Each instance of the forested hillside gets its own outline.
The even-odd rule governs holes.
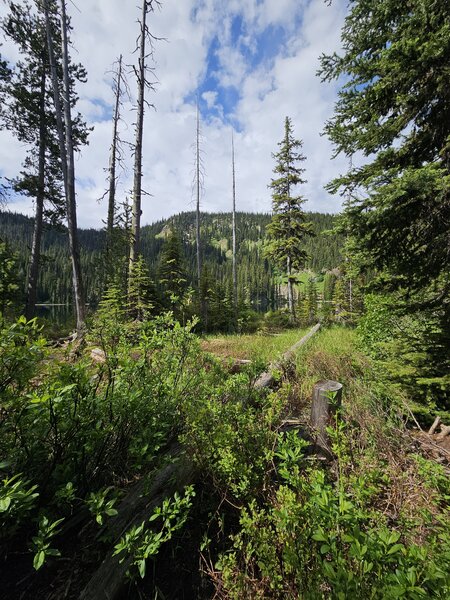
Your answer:
[[[0,139],[0,201],[34,208],[34,218],[0,211],[0,598],[15,600],[449,600],[450,596],[450,28],[448,0],[257,1],[141,0],[139,10],[120,0],[76,4],[61,0],[5,0],[0,17]],[[41,317],[42,302],[73,315],[64,325]],[[195,209],[145,226],[141,223],[184,210],[190,185]],[[201,213],[202,198],[215,199],[215,214]],[[111,51],[119,53],[110,77],[105,76]],[[305,207],[325,207],[335,214],[306,213]],[[256,207],[272,214],[249,213]]]
[[[266,227],[271,217],[265,214],[237,213],[237,242],[238,282],[240,296],[248,295],[252,307],[257,310],[265,311],[277,305],[275,288],[280,279],[263,255]],[[189,283],[193,284],[196,265],[195,226],[195,213],[187,212],[143,227],[141,235],[142,253],[152,278],[156,280],[165,238],[174,230],[182,241],[182,259]],[[72,303],[72,284],[66,233],[63,228],[47,227],[44,232],[42,245],[43,261],[38,287],[38,302],[63,303]],[[231,281],[231,215],[227,213],[210,214],[204,213],[202,217],[203,268],[211,282],[228,287]],[[307,239],[306,246],[308,257],[307,268],[319,275],[340,265],[341,259],[342,236],[329,233],[335,223],[335,216],[321,213],[306,213],[307,220],[311,222],[314,236]],[[106,235],[104,230],[79,229],[82,269],[85,280],[88,301],[95,305],[99,302],[105,284],[105,272],[104,263]],[[2,212],[0,216],[0,237],[8,242],[18,256],[19,276],[25,286],[25,275],[29,259],[33,230],[33,219],[18,214]]]

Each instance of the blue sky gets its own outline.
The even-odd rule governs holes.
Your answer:
[[[248,211],[270,211],[271,201],[268,188],[273,168],[272,154],[283,134],[283,123],[286,115],[291,116],[296,136],[303,139],[307,184],[302,191],[308,199],[305,209],[333,213],[340,209],[341,199],[329,195],[322,186],[347,167],[344,157],[331,161],[332,147],[321,134],[325,121],[331,116],[337,92],[336,86],[321,84],[316,75],[319,54],[339,50],[341,26],[345,11],[345,0],[334,0],[331,6],[319,0],[162,0],[162,8],[149,17],[149,25],[155,36],[167,39],[154,44],[155,70],[158,80],[156,91],[147,97],[157,109],[147,111],[144,129],[144,188],[152,194],[144,199],[143,221],[150,222],[193,207],[192,186],[194,155],[196,96],[200,97],[205,178],[201,207],[206,211],[229,211],[231,199],[230,141],[232,128],[235,132],[238,209]],[[69,6],[73,22],[74,58],[85,65],[89,82],[79,87],[79,109],[93,129],[89,146],[83,149],[76,162],[79,222],[83,226],[101,227],[106,213],[105,203],[96,201],[103,195],[111,136],[110,119],[113,101],[110,68],[121,52],[127,65],[137,60],[133,52],[137,31],[138,10],[135,2],[126,0],[91,0],[78,4],[80,11]],[[0,133],[0,174],[10,177],[17,173],[27,150],[4,131]],[[131,102],[123,110],[122,138],[132,143],[134,114]],[[132,156],[127,150],[127,169],[122,173],[119,187],[121,198],[128,196],[132,183]],[[32,213],[32,206],[28,198],[11,198],[9,209]],[[13,62],[17,57],[16,50],[5,43],[0,51]],[[134,96],[136,86],[130,74],[129,85]],[[7,10],[2,2],[0,12]]]

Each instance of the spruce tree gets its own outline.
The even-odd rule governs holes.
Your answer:
[[[307,183],[303,177],[304,169],[299,166],[305,158],[301,152],[302,142],[294,138],[290,117],[285,118],[285,134],[283,139],[279,144],[280,150],[272,156],[276,161],[274,172],[277,177],[271,180],[270,187],[272,191],[272,202],[273,214],[270,222],[266,229],[268,238],[268,242],[266,246],[266,254],[287,277],[288,287],[288,304],[291,321],[295,319],[293,286],[297,279],[294,272],[304,268],[307,258],[307,254],[304,248],[304,240],[307,235],[311,235],[310,224],[306,223],[306,217],[301,205],[307,200],[302,195],[295,195],[295,189],[297,185]]]
[[[41,12],[36,13],[28,2],[8,2],[9,11],[0,24],[6,37],[15,43],[22,57],[14,65],[3,87],[5,98],[1,116],[4,124],[28,149],[21,173],[12,181],[15,191],[29,195],[35,201],[35,218],[29,270],[26,287],[27,293],[25,314],[29,318],[33,317],[37,294],[37,288],[40,265],[41,241],[45,221],[59,222],[64,215],[64,198],[62,188],[63,177],[59,153],[57,127],[52,100],[53,93],[50,74],[50,63],[46,41],[45,23]],[[72,128],[74,149],[87,142],[87,127],[79,114],[72,118]],[[60,31],[55,6],[51,5],[49,15],[55,40],[54,50],[57,69],[61,69]],[[85,81],[86,72],[80,64],[71,64],[69,76],[71,87],[77,81]],[[77,98],[72,92],[70,99],[72,108],[76,103]]]
[[[365,155],[367,159],[363,166],[352,166],[347,173],[332,182],[328,189],[349,196],[342,225],[353,244],[363,269],[375,268],[379,276],[376,282],[383,291],[397,293],[391,306],[404,314],[413,312],[429,320],[429,334],[420,342],[420,352],[430,354],[424,364],[434,368],[433,377],[445,376],[449,369],[450,327],[450,111],[449,84],[450,44],[449,7],[447,0],[413,0],[407,3],[388,0],[353,0],[342,31],[342,55],[323,56],[321,74],[324,80],[331,81],[339,78],[346,82],[340,92],[334,116],[326,125],[326,132],[335,145],[336,153]]]
[[[163,301],[166,307],[173,311],[176,317],[180,317],[182,312],[184,297],[187,287],[187,276],[184,264],[183,252],[180,239],[175,231],[172,230],[166,238],[163,247],[158,268],[158,280],[163,292]]]

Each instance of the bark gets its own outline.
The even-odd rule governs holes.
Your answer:
[[[342,400],[342,384],[335,381],[327,380],[318,382],[314,387],[313,393],[311,413],[311,426],[317,433],[317,446],[327,454],[331,454],[330,442],[326,431],[326,427],[330,426],[334,421],[337,409],[340,407]]]
[[[184,456],[180,447],[176,445],[168,452],[168,456],[174,460],[160,469],[154,476],[151,482],[144,478],[133,486],[118,508],[118,514],[109,524],[106,531],[107,537],[117,543],[127,530],[148,520],[156,507],[160,505],[164,499],[182,490],[196,479],[197,471],[192,462]],[[126,557],[122,562],[110,551],[105,558],[80,595],[80,600],[114,600],[121,597],[126,580],[126,573],[131,565],[131,557]]]
[[[199,292],[200,292],[201,274],[201,251],[200,228],[200,130],[199,109],[198,100],[197,102],[197,109],[196,132],[196,242],[197,264],[197,280]]]
[[[441,423],[441,419],[438,415],[433,423],[428,432],[429,435],[433,435],[440,424]]]
[[[38,170],[38,186],[35,201],[36,202],[34,226],[29,271],[27,285],[27,295],[26,300],[25,315],[28,320],[35,316],[35,307],[37,299],[37,285],[39,273],[41,250],[41,245],[43,226],[43,212],[45,189],[45,162],[46,140],[45,105],[46,79],[45,62],[43,58],[42,65],[40,92],[39,123],[39,147]]]
[[[85,316],[85,306],[79,252],[77,225],[75,181],[74,154],[72,128],[71,105],[71,95],[69,69],[66,6],[65,0],[61,0],[62,55],[64,98],[64,113],[66,144],[67,170],[67,187],[66,191],[69,246],[70,255],[72,266],[73,289],[74,293],[77,327],[77,331],[81,334],[84,328]]]
[[[287,265],[288,291],[288,307],[291,321],[295,321],[295,315],[293,297],[293,283],[291,279],[291,259],[288,255],[287,260]]]
[[[115,209],[116,185],[117,181],[116,176],[117,151],[118,139],[118,124],[120,116],[121,78],[122,80],[122,55],[120,55],[119,60],[117,78],[117,83],[113,121],[113,135],[109,167],[109,179],[108,202],[107,233],[107,257],[109,260],[111,256]]]
[[[298,349],[308,342],[311,337],[320,329],[320,322],[313,326],[308,333],[291,347],[288,351],[284,353],[280,361],[271,364],[267,372],[262,373],[256,381],[254,385],[256,389],[273,386],[274,380],[273,371],[278,371],[291,361]]]
[[[236,251],[236,193],[235,170],[234,135],[232,131],[232,188],[233,198],[232,221],[232,267],[233,289],[233,300],[235,319],[237,326],[238,314],[238,301],[237,278]]]
[[[58,80],[49,12],[48,0],[44,0],[44,6],[48,49],[51,69],[55,110],[62,167],[66,200],[66,206],[70,257],[72,266],[72,277],[75,305],[75,309],[78,335],[81,335],[84,329],[85,310],[78,245],[77,230],[75,184],[73,147],[72,138],[72,127],[70,103],[70,86],[68,66],[68,55],[67,24],[65,6],[65,0],[61,0],[62,53],[64,93],[64,112],[61,103]]]
[[[140,25],[139,52],[138,68],[136,72],[138,84],[137,116],[136,127],[134,171],[133,196],[131,234],[130,257],[130,275],[133,265],[139,256],[140,248],[140,235],[142,184],[142,155],[144,116],[145,108],[146,66],[146,48],[147,32],[146,19],[150,4],[147,0],[143,0],[142,5],[142,12]]]

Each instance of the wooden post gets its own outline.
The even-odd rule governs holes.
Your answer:
[[[341,406],[342,398],[342,384],[338,382],[330,380],[325,380],[317,383],[314,387],[312,400],[311,417],[311,425],[317,434],[317,445],[329,455],[331,451],[330,444],[326,431],[326,427],[333,423],[337,409]]]

